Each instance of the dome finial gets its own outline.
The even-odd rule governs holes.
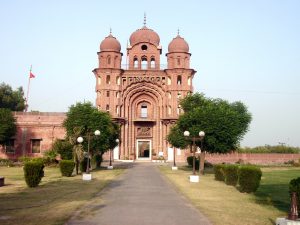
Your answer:
[[[110,35],[112,35],[112,28],[110,26]]]
[[[178,27],[177,32],[177,36],[180,36],[180,31]]]
[[[145,28],[146,26],[146,12],[144,12],[144,22],[143,23]]]

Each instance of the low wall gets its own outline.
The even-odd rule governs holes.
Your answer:
[[[300,158],[300,154],[286,154],[272,153],[268,154],[260,153],[239,153],[219,154],[215,153],[213,154],[209,154],[209,153],[205,155],[205,159],[209,162],[214,164],[223,163],[236,163],[237,161],[241,161],[241,160],[246,163],[257,164],[275,164],[287,162],[293,160],[298,161]]]

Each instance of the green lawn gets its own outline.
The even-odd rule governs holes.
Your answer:
[[[258,225],[270,225],[274,224],[277,217],[287,216],[289,205],[288,184],[290,180],[299,176],[300,176],[300,168],[263,168],[263,175],[260,188],[258,190],[255,194],[240,193],[235,187],[229,186],[222,182],[214,180],[214,174],[207,174],[200,177],[200,183],[190,183],[188,177],[192,173],[184,167],[177,171],[172,171],[169,167],[163,166],[159,168],[163,174],[177,187],[178,191],[184,195],[203,213],[216,225],[235,225],[239,224]]]
[[[58,168],[45,168],[45,174],[39,187],[35,188],[28,188],[25,183],[23,175],[23,169],[20,167],[13,167],[9,168],[5,167],[0,167],[0,174],[5,177],[5,186],[0,188],[0,225],[14,225],[19,224],[34,225],[38,224],[49,225],[55,225],[64,224],[77,209],[83,206],[105,187],[106,185],[124,171],[123,169],[105,170],[92,171],[93,181],[82,181],[81,175],[70,177],[62,177]]]

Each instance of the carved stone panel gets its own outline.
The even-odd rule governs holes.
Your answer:
[[[151,137],[152,135],[152,128],[150,127],[144,126],[146,127],[137,127],[137,137]]]

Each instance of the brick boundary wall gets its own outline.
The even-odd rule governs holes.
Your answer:
[[[241,160],[246,163],[257,164],[281,164],[292,160],[297,161],[300,159],[300,154],[291,154],[269,153],[236,153],[220,154],[214,153],[212,154],[207,154],[205,155],[205,159],[209,162],[214,164],[223,163],[235,163],[240,160]]]

